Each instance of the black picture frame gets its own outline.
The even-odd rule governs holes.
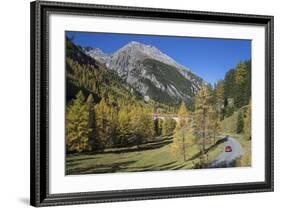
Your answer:
[[[36,206],[71,205],[76,204],[108,202],[154,199],[227,194],[273,191],[274,184],[273,173],[273,79],[273,23],[274,19],[273,16],[208,12],[147,8],[117,6],[54,2],[36,1],[31,3],[31,47],[31,122],[31,172],[30,176],[31,182],[30,201],[31,205]],[[265,181],[244,183],[191,186],[164,188],[154,188],[111,191],[53,194],[49,194],[49,99],[48,94],[49,90],[48,47],[48,16],[52,13],[83,15],[93,15],[129,18],[137,18],[154,19],[178,21],[187,21],[247,25],[257,25],[264,26],[266,31],[265,48],[265,81],[266,85],[265,94]]]

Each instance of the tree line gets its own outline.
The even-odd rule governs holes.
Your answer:
[[[229,70],[226,74],[224,79],[217,82],[214,87],[213,94],[213,101],[217,106],[220,112],[221,119],[231,116],[233,112],[242,107],[249,104],[251,99],[251,60],[246,60],[248,61],[243,61],[239,62],[236,68]]]
[[[210,86],[206,85],[202,85],[200,89],[197,93],[195,99],[195,107],[194,111],[190,111],[187,107],[184,102],[181,105],[178,112],[178,116],[179,120],[174,131],[174,141],[172,145],[171,151],[175,157],[180,156],[185,161],[192,155],[189,153],[192,148],[196,149],[204,155],[208,145],[211,144],[215,144],[217,137],[220,132],[219,117],[219,113],[216,109],[212,102],[212,90]]]
[[[163,120],[153,118],[154,108],[141,102],[130,99],[128,96],[116,98],[116,95],[110,94],[105,94],[97,102],[91,92],[86,97],[80,89],[75,98],[68,103],[66,115],[66,128],[67,148],[68,152],[78,152],[98,150],[115,147],[126,147],[134,145],[138,145],[155,140],[157,136],[173,136],[173,140],[172,151],[174,155],[181,154],[186,161],[188,153],[188,148],[196,147],[204,154],[209,143],[215,144],[217,137],[221,130],[220,123],[224,117],[232,115],[230,109],[232,113],[243,106],[248,106],[246,111],[240,111],[238,116],[237,127],[237,133],[244,133],[249,139],[251,136],[251,118],[250,95],[244,88],[241,92],[244,96],[237,95],[232,90],[230,93],[229,82],[234,83],[236,89],[249,84],[249,62],[240,62],[235,70],[230,70],[226,75],[224,80],[218,81],[214,88],[207,84],[203,84],[200,89],[196,94],[194,101],[194,107],[187,107],[186,103],[182,102],[177,113],[179,120],[178,122],[171,118]],[[80,66],[78,64],[74,71],[80,78],[80,85],[87,83],[92,86],[92,92],[102,91],[98,86],[98,82],[90,83],[86,74],[83,82],[83,74],[76,72]],[[74,62],[69,63],[74,64]]]
[[[247,61],[243,62],[240,62],[235,69],[232,69],[226,73],[224,80],[219,80],[214,87],[208,84],[203,84],[200,89],[196,94],[195,98],[195,102],[191,112],[183,102],[181,105],[178,112],[178,116],[180,119],[175,128],[174,133],[174,139],[171,150],[175,157],[181,157],[185,162],[191,156],[190,152],[195,148],[201,153],[201,158],[205,159],[207,147],[211,144],[215,144],[218,136],[221,132],[221,122],[227,117],[231,116],[234,112],[238,112],[238,116],[236,124],[236,133],[243,133],[246,139],[251,139],[251,61]]]
[[[156,110],[162,110],[166,112],[175,108],[151,101],[145,102],[141,96],[115,74],[104,66],[90,59],[77,48],[74,44],[67,40],[67,56],[66,60],[67,84],[66,130],[66,136],[67,152],[79,152],[101,150],[114,147],[124,147],[141,144],[146,142],[153,141],[157,136],[171,134],[170,126],[173,121],[166,121],[164,122],[153,119],[153,114]]]
[[[102,98],[99,103],[95,103],[91,93],[86,99],[82,91],[79,91],[75,99],[68,104],[66,112],[66,127],[67,149],[68,152],[79,152],[101,150],[108,148],[133,146],[134,145],[138,145],[155,140],[157,136],[166,136],[172,134],[177,122],[172,119],[161,120],[153,118],[153,111],[149,108],[136,103],[131,103],[121,98],[117,105],[112,103],[109,99]]]
[[[236,68],[227,72],[224,79],[217,82],[214,87],[207,84],[202,84],[200,90],[196,93],[193,106],[188,106],[183,101],[180,106],[169,106],[159,103],[148,103],[140,96],[113,73],[100,64],[93,62],[82,53],[78,53],[75,45],[67,40],[67,57],[66,61],[67,71],[67,90],[66,127],[66,136],[67,152],[79,152],[101,150],[108,148],[133,146],[156,140],[158,137],[173,136],[172,152],[176,155],[180,154],[184,160],[188,160],[189,151],[196,147],[204,154],[208,145],[216,142],[216,139],[221,130],[220,123],[223,119],[230,116],[244,106],[248,106],[245,111],[239,111],[237,126],[237,133],[244,133],[247,138],[251,138],[251,61],[240,62]],[[179,120],[177,123],[173,118],[162,120],[153,118],[153,113],[159,111],[165,113],[177,111]],[[81,55],[84,61],[80,63]]]

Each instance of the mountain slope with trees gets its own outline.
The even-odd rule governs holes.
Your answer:
[[[84,48],[74,44],[71,40],[66,38],[66,83],[67,87],[66,100],[66,144],[68,156],[74,153],[92,152],[93,153],[119,150],[126,151],[140,151],[144,148],[159,148],[167,144],[173,158],[184,163],[197,160],[191,167],[196,168],[208,167],[211,150],[214,157],[219,151],[212,151],[220,146],[221,136],[229,133],[242,135],[249,143],[251,139],[251,60],[239,62],[237,66],[227,72],[224,79],[219,81],[213,86],[202,81],[195,91],[193,82],[188,79],[172,64],[164,63],[158,60],[146,57],[141,60],[139,67],[135,67],[130,73],[143,74],[134,81],[144,84],[147,88],[145,95],[134,85],[118,74],[118,70],[109,69],[106,61],[107,57],[99,51],[92,52],[103,57],[103,61],[91,57],[86,53]],[[245,163],[250,163],[249,156]],[[163,91],[161,85],[165,86]]]
[[[251,60],[246,60],[248,61],[243,61],[239,62],[236,68],[229,70],[226,74],[224,79],[217,82],[214,88],[214,101],[219,109],[222,117],[227,117],[233,114],[234,111],[244,106],[249,104],[251,97]]]
[[[129,86],[115,73],[96,61],[84,54],[80,47],[75,45],[71,41],[67,39],[67,56],[66,60],[67,80],[67,88],[66,133],[68,152],[77,152],[95,150],[102,150],[102,149],[115,146],[130,145],[137,143],[142,143],[146,140],[153,138],[154,132],[154,122],[152,116],[152,103],[145,102],[142,97]]]

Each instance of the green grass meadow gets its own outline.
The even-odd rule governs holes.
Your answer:
[[[136,150],[128,152],[121,151],[117,153],[91,153],[75,154],[67,155],[66,160],[66,174],[69,175],[84,174],[103,173],[126,172],[152,171],[171,170],[188,169],[192,169],[195,164],[199,163],[200,159],[200,154],[197,148],[191,147],[187,149],[187,159],[185,162],[182,157],[174,157],[171,151],[171,143],[163,145],[162,147],[152,149],[142,150],[138,151]],[[224,146],[222,142],[209,149],[208,154],[208,161],[204,161],[206,162],[214,160],[223,150]]]
[[[186,160],[184,160],[182,154],[174,155],[172,150],[173,140],[173,136],[159,137],[153,142],[143,144],[124,148],[109,148],[101,152],[77,153],[66,155],[66,175],[92,174],[103,173],[128,172],[160,171],[167,170],[177,170],[203,168],[207,168],[209,164],[217,158],[224,150],[223,136],[228,135],[236,139],[242,146],[244,153],[236,162],[236,167],[247,167],[251,166],[251,140],[246,139],[244,135],[235,133],[238,114],[236,111],[233,115],[226,119],[221,123],[223,132],[225,132],[220,136],[216,136],[216,143],[211,139],[206,145],[206,154],[204,154],[204,158],[202,158],[198,145],[186,146]],[[198,164],[204,164],[207,166],[198,166]]]

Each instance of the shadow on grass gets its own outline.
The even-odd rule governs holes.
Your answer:
[[[206,149],[205,148],[205,153],[207,153],[212,150],[214,149],[219,145],[227,141],[227,138],[226,137],[221,139],[217,141],[216,142],[216,143],[212,145]],[[199,157],[202,153],[202,151],[199,151],[198,153],[194,155],[190,158],[186,161],[189,161],[193,160]]]
[[[67,175],[75,175],[82,174],[101,173],[112,173],[122,171],[122,169],[126,169],[128,165],[135,163],[136,161],[132,160],[134,161],[119,162],[104,164],[106,165],[100,164],[91,164],[91,166],[89,167],[80,167],[69,169],[66,172]]]
[[[163,164],[159,166],[150,165],[142,166],[129,166],[132,164],[136,162],[137,161],[128,161],[126,162],[120,162],[105,164],[106,165],[100,164],[92,165],[89,167],[83,167],[71,168],[68,164],[69,169],[66,172],[67,175],[91,174],[107,173],[124,172],[141,172],[152,171],[167,170],[171,170],[175,169],[180,168],[176,163],[176,161],[171,162]]]
[[[85,160],[95,160],[99,158],[95,156],[85,156],[87,157],[76,158],[78,157],[67,158],[67,163],[70,165],[75,165],[75,164]],[[81,155],[84,156],[84,155],[85,154]]]
[[[184,165],[177,165],[179,166],[174,166],[176,167],[172,168],[172,170],[177,170],[182,169],[186,166]]]
[[[118,153],[122,153],[135,152],[154,149],[160,148],[172,143],[174,141],[171,139],[164,139],[166,140],[162,140],[154,142],[149,142],[142,144],[129,147],[119,148],[114,148],[106,149],[98,151],[87,152],[81,153],[77,153],[67,154],[68,160],[71,161],[73,156],[76,157],[76,156],[85,155],[105,154]],[[77,161],[80,159],[74,159],[73,160]],[[81,160],[84,160],[86,158],[81,158]],[[90,160],[90,157],[89,158]]]
[[[177,167],[178,165],[176,161],[172,161],[174,162],[170,162],[159,166],[157,166],[157,170],[172,170],[172,169]]]
[[[173,168],[177,167],[176,161],[174,161],[160,165],[156,166],[155,165],[143,166],[130,167],[125,171],[128,172],[139,172],[154,171],[169,170],[173,170]]]
[[[172,143],[172,140],[164,140],[142,144],[138,146],[129,147],[125,148],[116,148],[108,149],[102,152],[92,152],[76,154],[72,154],[67,156],[66,167],[67,167],[66,174],[69,175],[90,174],[124,172],[141,172],[148,171],[171,170],[176,170],[184,168],[185,164],[177,164],[177,161],[173,161],[155,166],[156,165],[134,166],[133,164],[138,161],[134,160],[123,162],[114,162],[103,164],[95,164],[96,159],[103,157],[103,155],[111,153],[118,154],[132,152],[140,152],[146,150],[156,149]],[[222,138],[217,141],[212,145],[205,150],[206,153],[217,148],[217,146],[227,141],[227,138]],[[185,162],[190,161],[195,159],[199,157],[203,153],[200,151],[194,155]],[[83,166],[82,164],[88,160],[92,160],[90,163],[89,161]],[[228,165],[233,166],[233,163]],[[223,163],[221,166],[224,167]],[[81,156],[81,158],[78,157]]]

